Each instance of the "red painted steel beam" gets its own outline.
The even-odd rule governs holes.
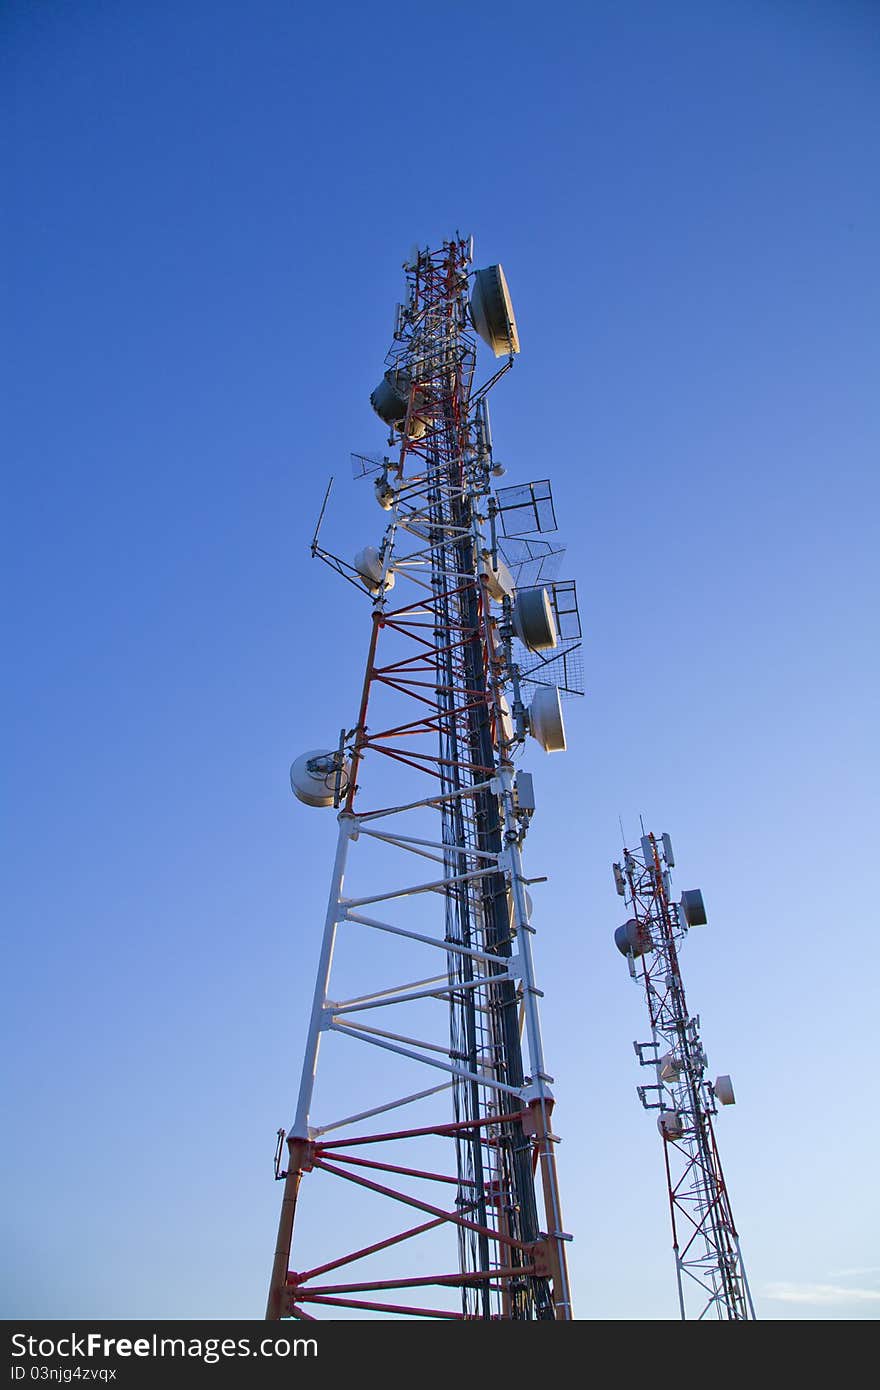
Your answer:
[[[454,1137],[476,1128],[505,1124],[524,1119],[528,1113],[524,1110],[460,1121],[453,1121],[443,1124],[355,1137],[348,1139],[327,1142],[321,1141],[315,1145],[315,1152],[321,1153],[341,1147],[352,1147],[365,1144],[433,1135],[443,1137]]]
[[[334,1297],[315,1296],[307,1301],[319,1304],[410,1316],[456,1320],[469,1320],[468,1315],[460,1312],[408,1306],[403,1306]]]
[[[445,1213],[439,1208],[408,1195],[345,1171],[316,1158],[314,1162],[314,1166],[356,1184],[435,1216],[441,1217],[450,1223],[483,1235],[508,1247],[526,1251],[530,1249],[529,1244],[506,1236],[495,1229],[470,1221],[455,1214]]]
[[[347,1254],[313,1269],[297,1275],[293,1272],[288,1272],[288,1282],[307,1281],[332,1270],[354,1262],[380,1250],[385,1249],[445,1224],[445,1216],[408,1229],[368,1246]],[[460,1212],[473,1210],[478,1203],[474,1202],[459,1208]]]
[[[451,1184],[457,1186],[466,1186],[477,1187],[476,1182],[453,1175],[441,1175],[433,1172],[384,1163],[378,1161],[365,1159],[334,1151],[334,1160],[340,1162],[347,1162],[351,1164],[391,1173]]]
[[[358,1292],[385,1291],[401,1288],[411,1288],[432,1286],[441,1287],[476,1287],[482,1282],[492,1282],[535,1273],[535,1265],[522,1265],[488,1270],[412,1277],[326,1286],[308,1289],[301,1283],[296,1286],[297,1297],[307,1297],[346,1294]]]

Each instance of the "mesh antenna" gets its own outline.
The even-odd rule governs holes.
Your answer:
[[[539,540],[519,537],[505,537],[498,540],[498,551],[510,570],[517,589],[533,587],[549,584],[555,579],[565,553],[565,547]]]
[[[518,664],[521,682],[537,686],[549,685],[557,686],[564,697],[581,696],[585,694],[585,679],[582,654],[582,635],[575,581],[557,581],[546,586],[556,624],[557,645],[548,652],[532,652],[519,643]]]
[[[542,533],[555,531],[557,527],[550,483],[547,479],[499,489],[496,493],[499,513],[505,537],[517,537],[537,532]]]
[[[554,582],[550,587],[550,596],[560,641],[566,642],[580,639],[582,635],[575,580]]]
[[[387,456],[375,454],[369,454],[351,453],[352,476],[356,480],[368,476],[381,473],[383,469],[389,465],[390,461]]]

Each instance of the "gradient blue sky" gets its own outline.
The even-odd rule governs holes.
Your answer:
[[[856,0],[407,6],[296,5],[278,0],[7,0],[0,10],[6,620],[5,755],[8,1106],[5,1317],[260,1317],[281,1196],[270,1175],[275,1129],[290,1121],[334,841],[334,820],[290,798],[288,762],[355,722],[366,610],[307,551],[327,475],[338,475],[328,535],[347,551],[378,538],[377,508],[348,478],[348,452],[383,444],[367,398],[380,373],[409,245],[472,231],[479,264],[503,260],[519,317],[523,354],[492,400],[496,449],[513,481],[550,476],[585,623],[588,698],[568,710],[569,754],[530,757],[540,804],[528,846],[529,872],[552,876],[536,893],[547,1056],[557,1079],[560,1163],[578,1315],[605,1319],[677,1316],[659,1138],[634,1095],[644,1006],[611,942],[620,914],[609,866],[639,824],[673,834],[679,887],[702,886],[711,924],[688,939],[683,962],[691,1007],[700,1012],[712,1072],[732,1072],[739,1104],[719,1117],[719,1141],[761,1317],[872,1318],[880,1309],[876,1183],[876,932],[878,287],[878,8]]]

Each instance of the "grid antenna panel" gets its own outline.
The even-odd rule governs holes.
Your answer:
[[[558,530],[550,481],[545,479],[520,485],[497,489],[496,496],[504,535],[510,537],[523,536],[532,533],[544,533]]]
[[[555,580],[565,553],[565,547],[545,541],[520,537],[500,537],[497,544],[498,551],[510,570],[517,589],[542,587],[551,584]]]
[[[575,580],[553,582],[547,588],[557,629],[557,646],[547,652],[533,652],[524,648],[518,663],[521,680],[530,684],[557,686],[563,697],[581,696],[585,694],[585,677],[582,652],[582,632]]]
[[[352,475],[355,480],[381,472],[390,461],[387,457],[376,454],[363,454],[351,452],[351,459]]]
[[[582,651],[582,643],[578,641],[560,650],[555,650],[552,656],[546,658],[537,653],[529,653],[528,658],[520,664],[520,680],[523,686],[548,686],[557,688],[562,698],[582,697],[585,693],[585,676]]]

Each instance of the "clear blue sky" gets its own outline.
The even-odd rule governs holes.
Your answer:
[[[334,840],[333,818],[294,803],[286,780],[290,759],[353,725],[367,634],[365,610],[307,552],[326,477],[337,474],[334,534],[353,550],[378,538],[378,510],[348,479],[348,451],[382,447],[367,398],[381,371],[408,247],[472,231],[480,264],[504,261],[524,351],[493,399],[495,445],[512,481],[551,476],[586,628],[587,699],[568,709],[569,754],[531,757],[539,801],[527,862],[552,880],[536,892],[547,1054],[557,1080],[561,1175],[579,1316],[671,1318],[677,1313],[659,1139],[637,1102],[632,1038],[645,1036],[642,1003],[611,940],[620,915],[609,866],[639,822],[674,837],[678,886],[703,888],[711,925],[689,937],[682,963],[713,1071],[732,1072],[739,1104],[719,1118],[719,1138],[760,1316],[872,1319],[880,1309],[876,1184],[876,922],[878,380],[878,8],[858,0],[450,5],[387,11],[355,4],[8,0],[0,12],[5,658],[5,758],[8,1108],[5,1317],[260,1317],[281,1196],[270,1175],[275,1129],[290,1120]]]

